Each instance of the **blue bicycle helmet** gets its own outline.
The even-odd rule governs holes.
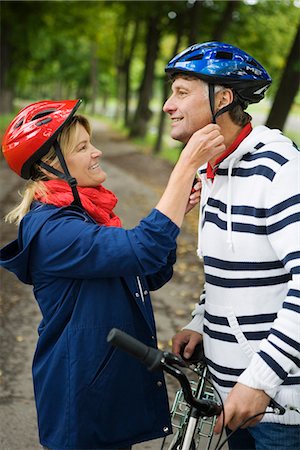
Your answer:
[[[237,103],[241,104],[244,109],[251,103],[256,103],[263,99],[265,93],[272,81],[269,75],[262,65],[251,56],[244,51],[232,45],[220,42],[208,42],[206,43],[193,45],[177,55],[168,63],[165,69],[166,73],[171,76],[181,73],[189,74],[198,77],[209,84],[210,90],[210,97],[211,107],[214,103],[214,85],[217,84],[232,88],[236,95],[236,98],[230,107],[226,107],[226,111],[233,108]],[[212,108],[214,122],[218,114],[225,112],[225,109],[221,110],[215,115]]]

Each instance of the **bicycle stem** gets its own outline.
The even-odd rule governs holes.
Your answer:
[[[221,405],[208,399],[198,399],[194,398],[190,385],[185,375],[179,370],[169,365],[162,358],[161,362],[164,371],[165,371],[177,379],[181,385],[184,397],[187,403],[191,405],[192,407],[196,408],[199,413],[199,416],[203,416],[210,417],[215,415],[219,415],[221,413],[222,409]]]

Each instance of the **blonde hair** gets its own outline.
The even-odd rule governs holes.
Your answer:
[[[45,173],[41,169],[37,162],[32,166],[31,175],[31,179],[26,182],[23,192],[19,194],[22,199],[18,206],[8,213],[3,219],[7,222],[19,225],[22,219],[29,211],[36,194],[42,194],[45,198],[47,195],[47,188],[43,182],[49,179]],[[88,119],[80,115],[75,115],[69,124],[64,127],[57,139],[59,143],[64,156],[70,153],[74,148],[78,139],[79,125],[81,125],[85,128],[89,135],[91,135],[91,129]],[[52,146],[47,154],[41,158],[42,161],[52,167],[61,170],[60,163],[53,146]]]

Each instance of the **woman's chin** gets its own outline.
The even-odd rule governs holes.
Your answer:
[[[107,178],[106,173],[102,173],[102,175],[98,177],[94,177],[92,181],[91,178],[89,181],[83,182],[78,182],[78,186],[81,187],[97,187],[103,183],[105,182],[106,178]]]
[[[100,172],[98,176],[94,178],[93,183],[94,186],[97,186],[105,182],[107,178],[107,174],[103,171]]]

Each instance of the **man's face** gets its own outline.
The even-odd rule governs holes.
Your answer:
[[[163,111],[170,115],[171,123],[171,137],[184,143],[188,141],[194,132],[195,132],[211,122],[211,114],[208,96],[208,85],[199,79],[179,77],[175,79],[172,85],[172,93],[165,103],[163,109]]]

